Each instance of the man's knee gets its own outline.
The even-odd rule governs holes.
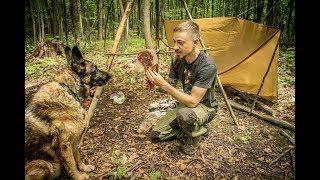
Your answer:
[[[177,120],[180,127],[184,130],[189,131],[187,132],[192,132],[195,128],[195,123],[197,119],[197,117],[194,111],[189,108],[182,108],[178,110],[177,115]]]

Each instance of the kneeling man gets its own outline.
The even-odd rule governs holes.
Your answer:
[[[216,114],[218,105],[214,96],[214,92],[217,70],[213,60],[203,52],[199,50],[200,38],[200,33],[199,26],[194,22],[190,21],[186,21],[175,27],[173,36],[175,55],[171,64],[168,83],[161,75],[154,71],[147,70],[146,74],[149,80],[154,84],[158,86],[179,101],[179,105],[157,121],[152,130],[151,137],[153,142],[161,141],[173,138],[179,138],[184,140],[180,150],[187,154],[194,154],[198,148],[198,137],[207,133],[207,130],[204,126],[212,120]],[[177,89],[176,86],[179,80],[181,81],[183,88],[183,92]]]

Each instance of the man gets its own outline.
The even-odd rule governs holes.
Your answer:
[[[203,52],[198,49],[200,34],[199,26],[195,23],[191,21],[187,21],[182,23],[175,27],[173,37],[174,43],[175,57],[171,65],[168,82],[160,75],[156,72],[148,69],[146,73],[148,79],[154,84],[158,86],[179,101],[180,105],[175,108],[159,119],[154,126],[151,133],[152,142],[167,140],[176,137],[182,140],[184,139],[181,150],[187,154],[194,154],[198,148],[198,137],[207,133],[207,130],[204,126],[212,120],[216,114],[218,105],[214,96],[214,89],[217,70],[215,65],[211,59]],[[175,88],[179,80],[182,82],[183,92]]]

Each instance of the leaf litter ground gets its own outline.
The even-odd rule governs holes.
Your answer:
[[[238,130],[233,122],[220,93],[216,93],[219,104],[219,109],[216,117],[208,126],[209,134],[201,138],[199,150],[193,155],[185,155],[179,151],[179,142],[175,140],[166,142],[152,143],[149,136],[150,131],[139,131],[143,122],[147,126],[145,129],[149,129],[156,119],[148,110],[150,104],[171,97],[155,89],[149,90],[144,88],[143,68],[135,63],[135,56],[124,58],[118,57],[114,62],[111,72],[113,78],[108,84],[101,96],[80,149],[82,155],[85,162],[93,165],[97,168],[91,174],[92,179],[108,179],[108,174],[113,172],[124,179],[245,179],[294,179],[293,160],[291,154],[287,153],[280,157],[277,161],[273,162],[282,153],[292,146],[289,141],[278,133],[279,128],[245,113],[234,110],[240,127]],[[279,87],[279,98],[273,106],[275,116],[294,124],[294,86]],[[122,104],[116,104],[109,98],[111,94],[120,91],[124,92],[126,99]],[[86,57],[96,63],[101,68],[105,66],[102,59],[106,59],[103,54],[87,54]],[[168,57],[164,57],[159,69],[162,76],[167,77],[170,61]],[[26,77],[26,86],[45,80]]]

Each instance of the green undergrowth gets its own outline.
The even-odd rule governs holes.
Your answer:
[[[295,48],[288,48],[286,49],[281,49],[279,55],[280,55],[279,59],[278,70],[278,85],[281,86],[290,86],[295,84]]]

